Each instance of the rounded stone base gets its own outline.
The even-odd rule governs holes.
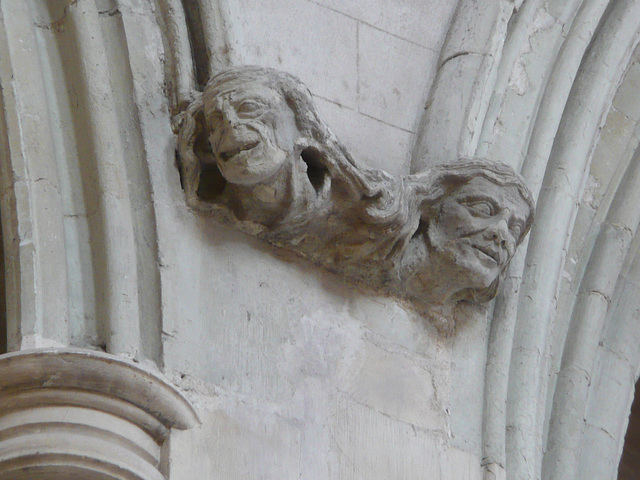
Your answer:
[[[197,417],[188,402],[168,383],[156,375],[120,358],[96,352],[64,349],[21,352],[0,356],[0,480],[40,479],[125,480],[164,480],[162,447],[171,428],[186,429],[197,423]]]

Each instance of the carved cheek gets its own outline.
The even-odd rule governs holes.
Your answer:
[[[488,226],[486,223],[485,219],[477,217],[471,214],[465,205],[459,205],[451,219],[452,223],[455,223],[456,227],[456,233],[458,237],[466,237],[479,232],[482,233],[487,230]]]

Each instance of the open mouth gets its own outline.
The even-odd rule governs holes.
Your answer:
[[[229,160],[237,155],[242,152],[251,150],[256,147],[259,143],[259,141],[253,141],[242,145],[236,148],[230,149],[219,153],[220,158],[225,162]]]
[[[488,258],[492,260],[497,264],[499,265],[500,263],[500,256],[499,252],[484,246],[477,245],[473,245],[473,248],[477,250],[483,256]]]

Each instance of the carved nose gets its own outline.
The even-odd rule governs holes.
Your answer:
[[[223,115],[224,123],[229,127],[234,128],[238,123],[238,118],[235,109],[227,103],[223,105],[221,110]]]
[[[504,219],[499,222],[490,228],[488,234],[489,239],[493,241],[497,245],[501,246],[503,248],[507,249],[508,225]]]
[[[501,247],[506,248],[506,240],[503,238],[501,233],[499,232],[494,232],[492,239],[493,239],[495,243],[500,245]]]
[[[227,126],[233,128],[237,126],[238,124],[238,120],[234,113],[229,113],[231,114],[225,114],[225,122]]]

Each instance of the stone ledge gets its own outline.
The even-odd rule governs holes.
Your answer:
[[[98,352],[68,349],[49,349],[18,352],[0,356],[0,480],[29,478],[56,479],[80,478],[92,480],[165,480],[161,465],[161,451],[170,429],[189,429],[198,423],[197,415],[189,403],[174,387],[157,375],[123,359]]]

